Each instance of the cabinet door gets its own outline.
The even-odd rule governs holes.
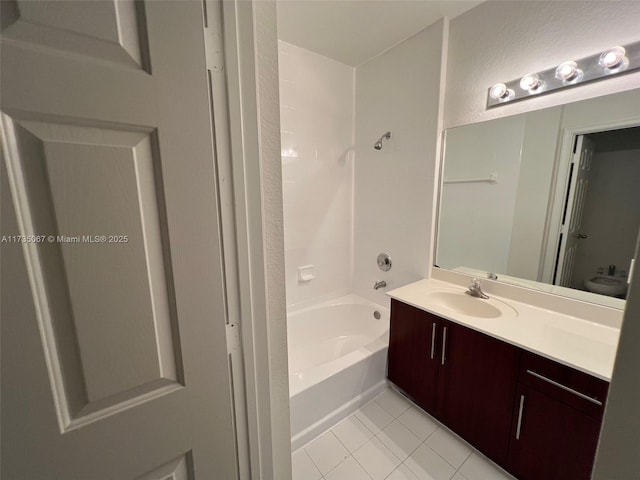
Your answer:
[[[391,308],[391,314],[390,337],[388,355],[388,379],[398,387],[417,404],[430,413],[435,413],[437,388],[438,362],[435,340],[439,332],[438,318],[418,309],[392,299]]]
[[[450,322],[445,322],[443,327],[437,415],[440,420],[479,450],[499,464],[506,462],[514,403],[520,353],[518,348],[483,334]]]
[[[533,388],[520,384],[518,389],[509,456],[508,468],[519,480],[590,480],[596,450],[600,426],[599,421]]]

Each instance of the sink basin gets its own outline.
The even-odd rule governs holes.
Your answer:
[[[510,317],[515,318],[518,312],[510,306],[496,299],[491,298],[487,300],[473,297],[461,291],[435,291],[428,294],[429,304],[436,309],[444,309],[462,315],[469,317],[484,318],[488,319],[502,317]]]
[[[584,279],[585,287],[591,292],[611,296],[621,296],[625,294],[627,289],[626,278],[624,277],[618,277],[606,275],[596,275],[594,276],[590,276]]]

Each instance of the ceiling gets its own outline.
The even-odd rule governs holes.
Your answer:
[[[352,66],[357,66],[376,56],[404,40],[443,17],[452,18],[478,5],[482,1],[452,0],[439,1],[431,0],[278,0],[278,38]]]

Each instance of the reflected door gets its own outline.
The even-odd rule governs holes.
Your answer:
[[[576,252],[580,242],[588,237],[581,232],[583,214],[589,183],[589,176],[595,150],[595,145],[593,141],[581,134],[577,139],[574,155],[571,165],[571,170],[560,237],[560,242],[555,273],[554,284],[566,287],[571,287],[571,279],[576,256]]]
[[[2,479],[236,479],[236,459],[225,329],[224,296],[203,32],[203,14],[200,2],[70,1],[2,1],[2,134],[4,157],[2,176]]]

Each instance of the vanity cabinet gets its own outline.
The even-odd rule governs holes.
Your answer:
[[[505,462],[511,428],[513,404],[518,373],[519,349],[513,346],[398,301],[392,299],[388,371],[388,378],[418,405],[468,441],[490,458],[499,463]]]
[[[531,353],[512,345],[396,300],[392,298],[388,369],[388,378],[413,401],[479,450],[521,480],[588,480],[591,473],[609,383]]]
[[[441,364],[439,373],[437,418],[491,459],[500,464],[504,464],[506,460],[512,420],[512,413],[518,375],[518,365],[521,352],[519,348],[478,332],[449,321],[443,321]]]
[[[507,469],[521,480],[536,480],[542,478],[550,480],[571,479],[589,479],[591,475],[608,388],[608,383],[525,351],[522,357]]]

